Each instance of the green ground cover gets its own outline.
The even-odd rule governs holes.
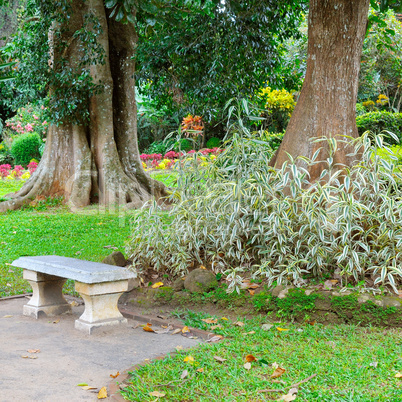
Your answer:
[[[206,324],[200,320],[209,316],[197,313],[186,312],[185,324],[206,329],[219,324],[222,328],[212,331],[225,337],[221,342],[209,344],[205,343],[191,350],[177,350],[177,354],[158,361],[154,361],[132,372],[129,382],[130,386],[123,391],[124,398],[133,401],[154,401],[156,397],[150,394],[156,391],[165,394],[161,401],[209,401],[213,400],[232,401],[266,401],[279,400],[295,384],[315,374],[309,381],[300,385],[296,401],[366,402],[381,401],[402,401],[402,380],[394,376],[402,371],[402,343],[399,331],[347,326],[299,325],[276,323],[268,330],[262,329],[262,325],[268,322],[266,315],[249,319],[240,319],[244,325],[239,327],[234,321],[216,317],[217,324]],[[275,370],[275,363],[287,371],[275,379],[271,377]],[[245,368],[247,354],[253,356],[258,360],[251,362],[251,369]],[[195,361],[185,362],[189,355]],[[220,362],[215,357],[226,359]],[[276,392],[266,390],[283,390]]]
[[[22,270],[8,265],[14,260],[21,256],[49,255],[53,254],[93,261],[100,261],[113,250],[109,246],[115,247],[124,253],[124,245],[130,233],[129,222],[130,217],[90,210],[78,214],[74,214],[63,208],[55,210],[51,210],[43,213],[35,211],[14,211],[0,216],[0,297],[31,291],[28,283],[22,279]],[[64,288],[70,293],[73,289],[72,281]]]
[[[11,181],[5,180],[0,180],[0,202],[2,198],[3,197],[9,193],[14,192],[20,189],[23,183],[22,181],[17,181],[15,180]]]

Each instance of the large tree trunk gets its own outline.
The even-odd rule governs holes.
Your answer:
[[[369,4],[369,0],[310,0],[308,27],[308,52],[306,76],[299,99],[288,126],[282,144],[270,162],[272,166],[280,167],[288,159],[288,154],[295,158],[299,156],[312,157],[318,148],[323,147],[317,160],[325,160],[328,156],[328,144],[324,142],[313,143],[311,139],[317,137],[325,137],[348,136],[358,138],[355,115],[361,54],[367,23]],[[350,148],[341,143],[334,156],[334,162],[339,164],[352,165],[357,156],[349,156]],[[318,179],[325,164],[316,164],[308,167],[311,182]],[[302,161],[298,160],[297,164],[305,166]]]
[[[103,0],[72,0],[72,14],[60,31],[63,39],[68,45],[61,55],[57,52],[58,46],[54,46],[53,64],[56,69],[61,58],[67,59],[68,67],[77,67],[84,50],[72,35],[83,26],[84,15],[90,11],[102,25],[102,32],[97,39],[104,49],[106,57],[104,64],[97,64],[90,67],[91,75],[95,83],[101,82],[104,90],[99,94],[92,96],[89,102],[90,123],[86,125],[74,125],[66,122],[57,126],[51,125],[48,133],[44,154],[36,172],[17,193],[10,195],[11,200],[0,203],[0,212],[18,208],[39,196],[63,196],[71,207],[82,207],[97,201],[104,205],[128,205],[137,209],[152,197],[159,199],[166,194],[162,183],[152,180],[142,167],[137,142],[137,112],[135,98],[134,62],[131,58],[137,39],[133,24],[120,24],[109,18],[105,9]]]

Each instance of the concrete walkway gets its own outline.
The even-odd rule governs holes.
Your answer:
[[[76,384],[85,383],[98,389],[108,385],[111,380],[110,375],[123,371],[143,361],[174,351],[176,346],[191,347],[196,345],[201,339],[188,339],[179,335],[156,334],[143,331],[136,321],[129,319],[128,324],[107,331],[87,335],[74,329],[74,321],[83,312],[83,306],[73,307],[73,314],[57,317],[43,317],[38,320],[22,315],[22,307],[27,301],[26,298],[0,300],[0,402],[39,401],[43,402],[72,401],[97,401],[97,391],[84,390]],[[40,353],[28,353],[30,349],[39,349]],[[21,356],[32,356],[37,358],[25,358]]]

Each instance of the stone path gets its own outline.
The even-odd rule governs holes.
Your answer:
[[[27,302],[26,298],[8,300],[0,300],[0,402],[31,401],[51,402],[66,401],[97,401],[97,393],[81,389],[77,384],[86,383],[99,389],[111,382],[110,374],[123,371],[143,361],[174,351],[175,347],[180,345],[185,348],[195,346],[200,340],[188,339],[178,335],[158,335],[143,331],[141,327],[133,328],[139,323],[129,319],[127,324],[111,330],[87,335],[74,329],[74,320],[78,318],[83,311],[83,306],[73,307],[73,314],[57,317],[42,317],[37,320],[22,315],[23,306]],[[27,349],[39,349],[40,353],[28,353]],[[38,357],[34,359],[20,357],[28,355]]]

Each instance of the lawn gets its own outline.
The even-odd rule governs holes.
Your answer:
[[[200,320],[210,317],[204,314],[186,312],[185,324],[205,328],[218,325],[222,327],[213,331],[225,337],[219,343],[205,343],[191,350],[177,349],[177,354],[158,361],[153,361],[131,373],[131,385],[123,391],[124,398],[133,401],[155,401],[155,391],[165,395],[160,401],[269,401],[278,400],[300,381],[313,377],[300,385],[296,401],[360,402],[389,401],[402,401],[402,379],[394,376],[402,372],[402,341],[399,330],[383,330],[379,328],[362,328],[351,326],[298,325],[285,323],[274,323],[268,330],[261,327],[269,321],[269,317],[263,316],[240,320],[241,324],[216,316],[217,323],[207,324]],[[276,365],[285,370],[278,378],[272,378]],[[247,355],[249,360],[253,360],[249,369],[245,364]],[[150,340],[159,335],[150,334]]]
[[[12,211],[5,214],[0,214],[0,297],[18,294],[31,291],[30,287],[26,281],[22,279],[22,269],[11,267],[9,263],[21,256],[50,255],[57,255],[99,262],[116,248],[124,253],[125,244],[130,234],[130,213],[107,212],[100,209],[92,208],[84,209],[78,213],[72,213],[65,207],[47,209],[43,206],[43,211],[31,210]],[[18,190],[22,186],[22,181],[10,181],[0,180],[0,198],[10,192]],[[172,185],[175,176],[170,172],[157,172],[151,174],[155,179],[162,181],[167,185]],[[72,281],[68,281],[64,289],[66,292],[73,293],[74,286]],[[48,205],[53,204],[49,200]]]

